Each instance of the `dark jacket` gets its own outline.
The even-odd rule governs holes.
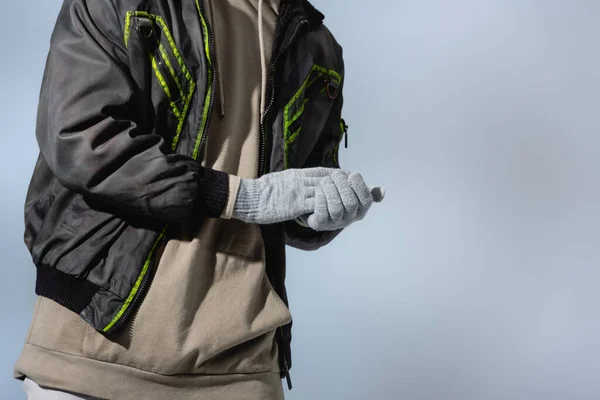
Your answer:
[[[37,270],[36,294],[50,298],[77,313],[97,330],[109,334],[118,329],[136,308],[150,282],[158,248],[166,242],[172,229],[200,218],[219,218],[228,199],[228,174],[204,168],[200,165],[214,101],[218,72],[211,29],[205,18],[201,2],[122,0],[65,0],[53,31],[40,94],[36,132],[40,151],[27,195],[25,207],[25,241]],[[267,107],[262,119],[259,175],[284,169],[322,166],[338,168],[338,148],[346,128],[341,118],[344,67],[341,48],[323,23],[323,15],[304,0],[284,0],[280,6],[269,76]],[[285,244],[311,251],[331,241],[340,231],[316,232],[293,221],[261,226],[265,243],[267,273],[275,289],[287,305],[285,289]],[[291,367],[291,323],[281,328],[277,337],[281,351],[282,375]]]

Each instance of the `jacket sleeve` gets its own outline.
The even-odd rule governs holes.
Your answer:
[[[337,96],[334,101],[326,126],[307,161],[303,167],[317,167],[340,168],[338,160],[339,145],[344,133],[345,129],[341,119],[343,103],[343,95],[342,91],[344,82],[342,78]],[[328,244],[344,230],[342,229],[331,231],[316,231],[311,228],[300,218],[284,222],[285,241],[287,245],[301,250],[312,251],[316,250]],[[340,54],[341,71],[341,75],[344,76],[343,60]]]
[[[41,153],[60,184],[72,191],[108,204],[120,210],[169,222],[183,222],[193,215],[220,216],[227,202],[229,187],[228,173],[203,168],[193,157],[165,152],[164,138],[158,133],[149,132],[143,118],[152,118],[144,114],[139,101],[140,89],[136,87],[129,71],[129,62],[123,40],[121,22],[111,0],[64,0],[51,39],[40,94],[36,134]]]

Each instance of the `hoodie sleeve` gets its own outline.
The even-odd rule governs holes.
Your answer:
[[[146,131],[143,112],[138,101],[140,94],[131,77],[120,20],[110,0],[64,0],[51,39],[40,93],[36,134],[41,153],[58,181],[68,189],[111,205],[121,210],[169,222],[184,222],[194,215],[220,217],[225,207],[229,193],[229,177],[226,173],[204,168],[193,158],[185,155],[166,153],[164,139],[160,134]]]

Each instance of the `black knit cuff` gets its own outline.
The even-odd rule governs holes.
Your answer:
[[[100,287],[91,282],[73,275],[67,274],[54,268],[41,265],[36,268],[37,272],[35,292],[38,295],[49,298],[53,300],[79,315],[90,302]]]
[[[200,179],[199,186],[200,191],[197,196],[198,205],[200,213],[208,217],[215,218],[220,217],[227,204],[229,193],[229,175],[225,172],[209,169],[205,169],[203,175]]]

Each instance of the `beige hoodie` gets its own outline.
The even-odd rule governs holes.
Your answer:
[[[255,178],[258,166],[259,124],[263,99],[265,65],[269,65],[279,0],[265,0],[261,10],[264,56],[261,69],[258,0],[212,0],[204,3],[215,36],[218,68],[221,78],[207,142],[204,165],[232,174],[230,203],[222,218],[201,220],[191,231],[182,231],[168,241],[163,251],[157,254],[159,261],[153,282],[137,313],[123,328],[117,337],[110,340],[90,327],[77,315],[47,298],[38,298],[33,319],[23,351],[15,367],[15,378],[27,376],[41,385],[102,398],[121,399],[283,399],[283,391],[279,371],[275,330],[291,320],[290,312],[271,286],[265,272],[264,247],[259,226],[229,219],[239,178]]]

